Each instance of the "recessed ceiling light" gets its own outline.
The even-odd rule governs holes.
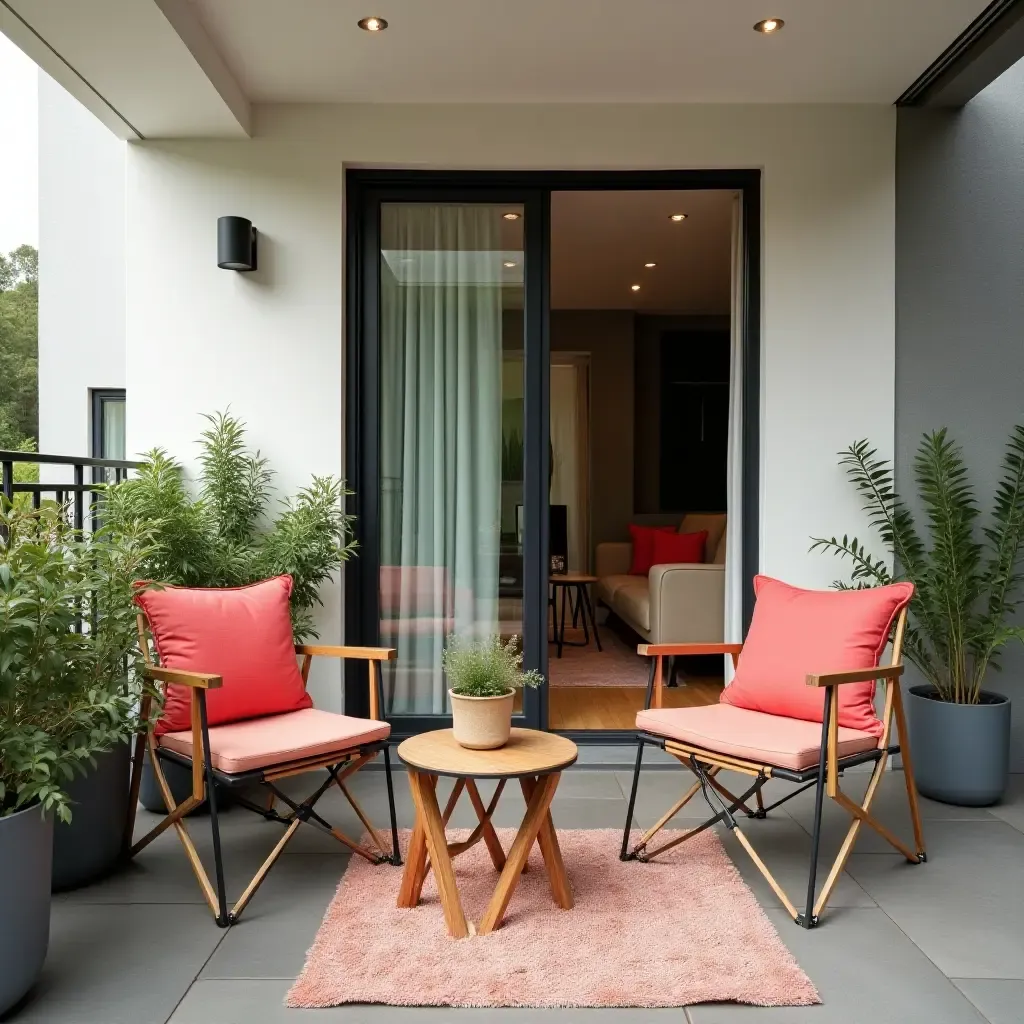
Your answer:
[[[388,27],[388,23],[385,19],[378,17],[366,17],[358,21],[358,26],[362,29],[369,32],[380,32],[384,30]]]
[[[784,27],[785,23],[781,18],[769,18],[758,22],[753,27],[755,31],[764,34],[771,34],[780,30]]]
[[[503,214],[503,218],[509,221],[514,221],[520,219],[520,214],[516,212],[508,212]]]
[[[502,265],[506,268],[513,268],[517,265],[515,261],[504,261]]]
[[[644,264],[644,268],[650,269],[656,267],[656,263],[652,262],[648,262]]]
[[[641,286],[638,284],[634,284],[632,285],[631,286],[631,290],[635,292],[639,291]]]
[[[674,222],[682,222],[687,218],[687,214],[683,213],[674,213],[670,215],[669,219]]]

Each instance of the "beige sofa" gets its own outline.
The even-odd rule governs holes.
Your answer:
[[[708,531],[704,564],[665,564],[653,566],[647,577],[628,574],[632,558],[632,543],[601,543],[596,546],[595,573],[599,579],[594,591],[596,600],[609,608],[649,643],[724,642],[724,579],[726,514],[687,514],[678,528],[681,533]]]

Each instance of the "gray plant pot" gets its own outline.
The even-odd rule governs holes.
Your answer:
[[[54,892],[85,885],[97,880],[114,868],[120,856],[127,817],[130,779],[130,745],[125,743],[109,751],[95,755],[96,767],[71,781],[67,788],[72,801],[72,821],[68,823],[55,822],[52,880]]]
[[[0,819],[0,1015],[4,1014],[28,992],[40,973],[48,947],[50,915],[51,862],[53,847],[53,825],[51,815],[44,816],[38,806],[33,806]]]
[[[941,802],[964,806],[987,806],[1000,801],[1007,785],[1009,766],[1011,703],[1005,696],[984,691],[981,695],[982,702],[976,705],[955,704],[936,699],[936,689],[929,684],[909,688],[908,708],[911,757],[918,790],[922,795]]]
[[[144,756],[140,787],[139,801],[143,808],[154,813],[163,814],[168,813],[157,779],[150,762],[148,750]],[[166,759],[161,760],[163,771],[174,799],[179,805],[192,794],[192,775],[190,769]],[[229,810],[233,805],[233,798],[229,789],[217,784],[217,807],[219,812]],[[187,816],[204,814],[208,812],[208,802],[204,801]]]

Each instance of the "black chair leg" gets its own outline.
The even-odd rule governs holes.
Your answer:
[[[823,805],[825,795],[827,748],[831,702],[827,694],[824,705],[821,747],[815,795],[815,806],[813,823],[811,856],[806,903],[803,913],[796,922],[808,930],[818,924],[814,912],[816,885],[817,860],[819,852]]]
[[[215,867],[215,874],[218,902],[218,915],[216,919],[218,926],[225,928],[231,924],[231,917],[228,911],[217,801],[217,790],[213,768],[210,762],[210,756],[205,756],[206,796],[210,817]],[[199,700],[201,731],[204,751],[210,751],[208,719],[204,693],[200,691],[192,696]]]
[[[385,769],[393,847],[391,862],[399,867],[402,863],[398,834],[396,813],[389,745],[385,744],[383,754],[384,752]]]
[[[642,739],[637,740],[637,753],[629,801],[627,811],[627,816],[624,828],[620,859],[625,860],[630,859],[628,848],[639,778],[641,769],[644,743]]]

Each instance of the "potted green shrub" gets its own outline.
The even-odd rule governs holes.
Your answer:
[[[0,497],[0,908],[0,1014],[21,998],[35,980],[45,956],[48,939],[55,820],[59,838],[78,813],[69,788],[96,767],[96,756],[124,745],[137,729],[138,679],[133,670],[136,645],[127,586],[146,547],[136,533],[115,542],[105,533],[83,538],[67,526],[62,510],[50,505],[38,510],[16,508]],[[123,815],[109,837],[87,828],[70,841],[77,858],[87,860],[106,844],[108,859],[116,859],[125,825]],[[126,770],[115,782],[124,807],[128,786]],[[99,800],[118,799],[116,795],[100,794]]]
[[[522,656],[518,649],[518,637],[513,636],[505,643],[496,635],[483,640],[462,639],[453,634],[448,637],[442,659],[442,665],[450,686],[449,693],[452,708],[454,737],[459,744],[470,749],[494,749],[502,746],[509,740],[515,691],[525,686],[535,687],[544,683],[543,675],[533,670],[523,671]]]
[[[320,588],[352,553],[351,519],[344,511],[345,485],[335,477],[313,477],[307,487],[280,501],[276,517],[271,514],[272,473],[265,458],[247,447],[245,424],[227,412],[204,416],[209,425],[199,438],[201,475],[190,486],[180,465],[161,449],[149,451],[134,477],[106,489],[103,500],[103,518],[116,536],[145,530],[152,538],[152,545],[139,570],[141,578],[190,587],[236,587],[287,573],[294,579],[291,608],[296,643],[317,638],[311,611],[321,603]],[[147,762],[144,767],[140,799],[146,809],[165,814],[163,800]],[[168,764],[164,769],[174,797],[182,801],[192,789],[189,770]]]
[[[982,807],[1000,800],[1008,778],[1011,706],[1006,696],[985,689],[990,671],[998,671],[1001,649],[1012,640],[1024,640],[1024,627],[1010,623],[1018,607],[1022,578],[1020,558],[1024,529],[1024,425],[1015,426],[1005,450],[1000,479],[986,519],[983,523],[961,450],[943,429],[923,437],[912,466],[926,531],[895,490],[892,466],[863,440],[842,453],[841,463],[863,500],[872,525],[895,557],[896,570],[892,572],[854,537],[815,539],[812,549],[828,550],[853,563],[852,580],[838,587],[883,585],[901,578],[916,585],[904,643],[905,658],[917,667],[927,682],[909,688],[910,745],[918,788],[924,795],[949,803]]]

